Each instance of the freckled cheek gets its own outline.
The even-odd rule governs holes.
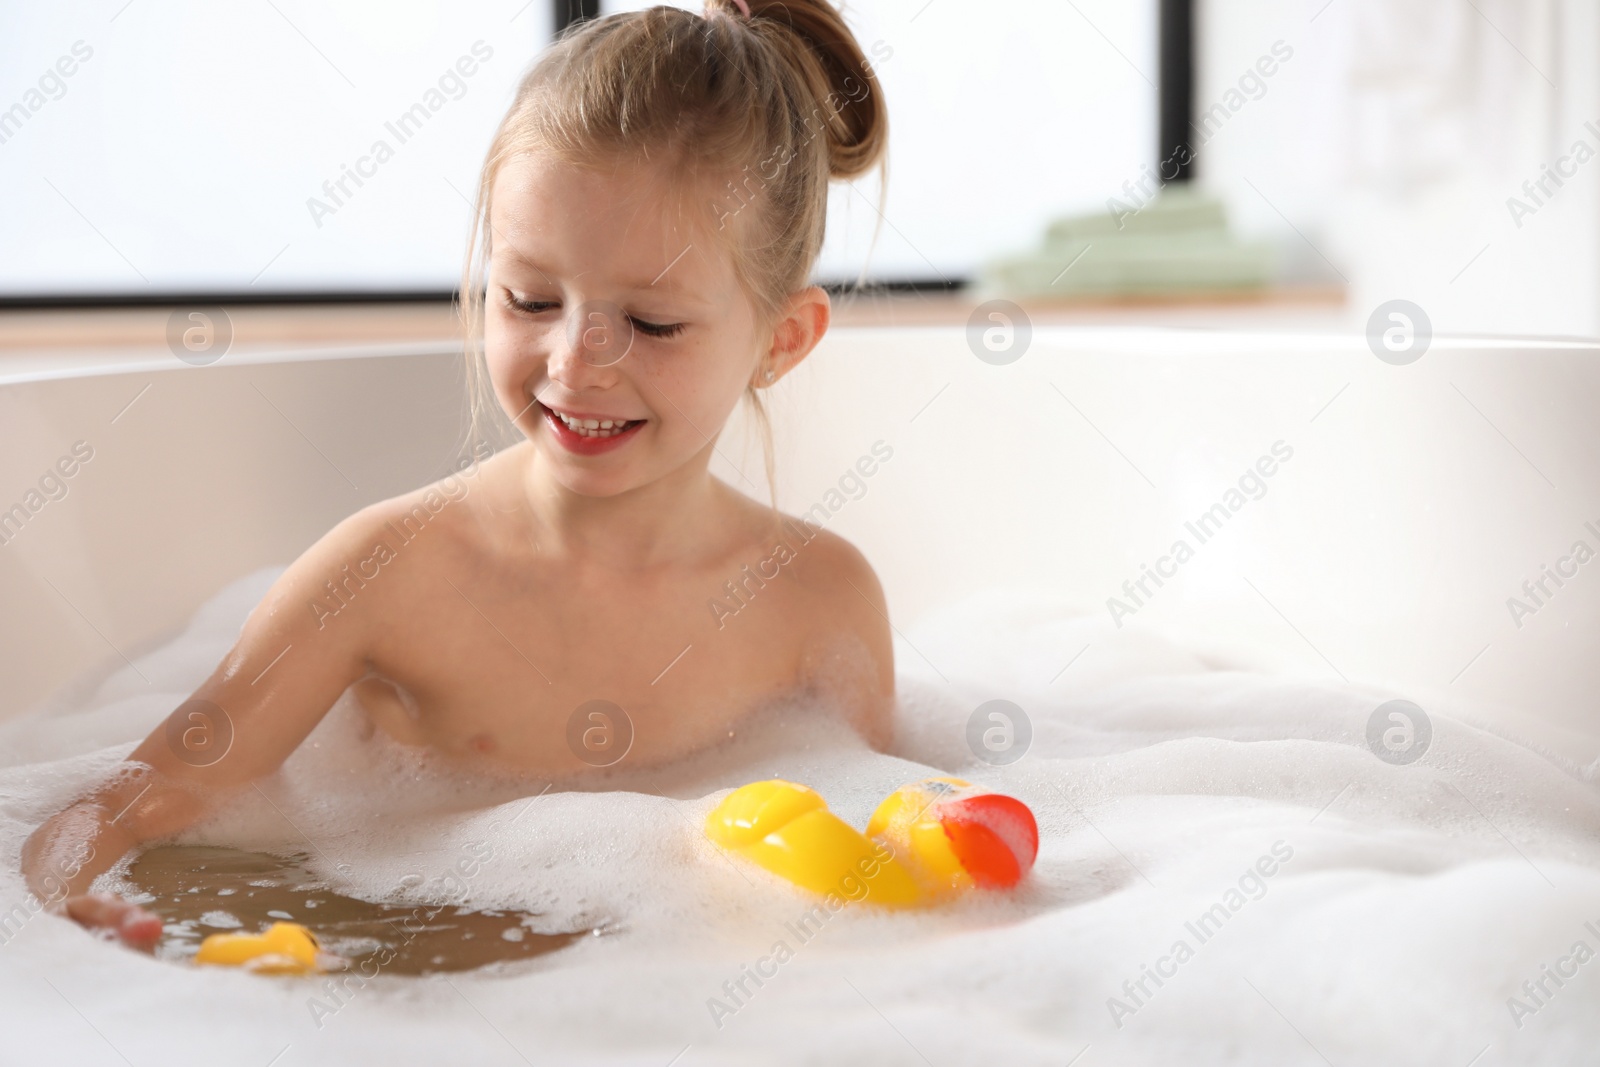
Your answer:
[[[680,357],[669,360],[636,363],[635,380],[640,385],[639,393],[678,436],[697,447],[721,430],[741,398],[748,376],[742,368],[729,365],[727,360],[707,357],[692,358]]]
[[[546,375],[546,359],[543,338],[539,331],[527,329],[519,324],[506,322],[503,317],[491,317],[485,325],[485,360],[496,392],[503,402],[516,401],[519,409],[526,401],[526,393],[542,384]]]

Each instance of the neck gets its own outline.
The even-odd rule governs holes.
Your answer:
[[[581,565],[591,561],[611,569],[646,569],[704,552],[708,537],[716,537],[723,487],[709,474],[710,443],[678,468],[647,484],[605,497],[576,493],[559,482],[538,449],[530,446],[523,480],[528,504],[542,550]]]

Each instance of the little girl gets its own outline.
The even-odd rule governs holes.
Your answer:
[[[780,529],[784,517],[709,475],[709,458],[734,405],[746,395],[765,427],[760,395],[811,352],[830,324],[829,296],[807,282],[823,240],[828,180],[867,173],[885,154],[887,115],[879,86],[853,35],[828,0],[711,0],[704,16],[665,6],[586,22],[555,44],[526,76],[491,145],[480,180],[473,247],[462,288],[477,421],[486,384],[520,438],[466,475],[367,507],[340,523],[291,565],[249,616],[235,646],[193,696],[135,749],[110,781],[45,822],[24,845],[23,866],[34,893],[81,923],[147,946],[161,934],[159,918],[115,896],[87,894],[88,885],[131,851],[197,822],[233,793],[276,770],[348,688],[374,728],[472,770],[560,779],[620,760],[637,767],[674,760],[728,738],[746,715],[783,697],[808,692],[836,708],[874,748],[888,746],[894,681],[889,623],[879,582],[861,554],[841,538],[811,528],[803,541]],[[194,731],[229,737],[225,752],[196,759],[187,742]],[[732,580],[749,604],[733,622],[712,609]]]

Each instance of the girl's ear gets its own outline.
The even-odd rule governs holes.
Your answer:
[[[758,366],[752,385],[758,388],[770,386],[785,375],[811,352],[826,332],[831,320],[831,300],[824,289],[813,285],[790,296],[782,314],[774,325],[769,349]]]

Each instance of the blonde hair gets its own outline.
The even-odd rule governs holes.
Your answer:
[[[496,176],[507,160],[538,150],[565,162],[595,167],[618,162],[663,165],[683,189],[698,187],[701,175],[730,176],[716,204],[709,205],[719,232],[727,229],[735,270],[764,327],[773,325],[788,296],[806,287],[824,239],[829,179],[851,179],[878,167],[887,186],[887,110],[875,73],[839,11],[827,0],[748,0],[748,19],[733,0],[709,0],[703,15],[664,5],[587,21],[572,27],[531,67],[493,139],[480,177],[460,296],[471,399],[471,440],[504,446],[520,435],[493,399],[483,348],[484,302],[491,248],[491,193]],[[748,384],[745,393],[761,433],[769,488],[774,480],[770,418],[757,390]]]

